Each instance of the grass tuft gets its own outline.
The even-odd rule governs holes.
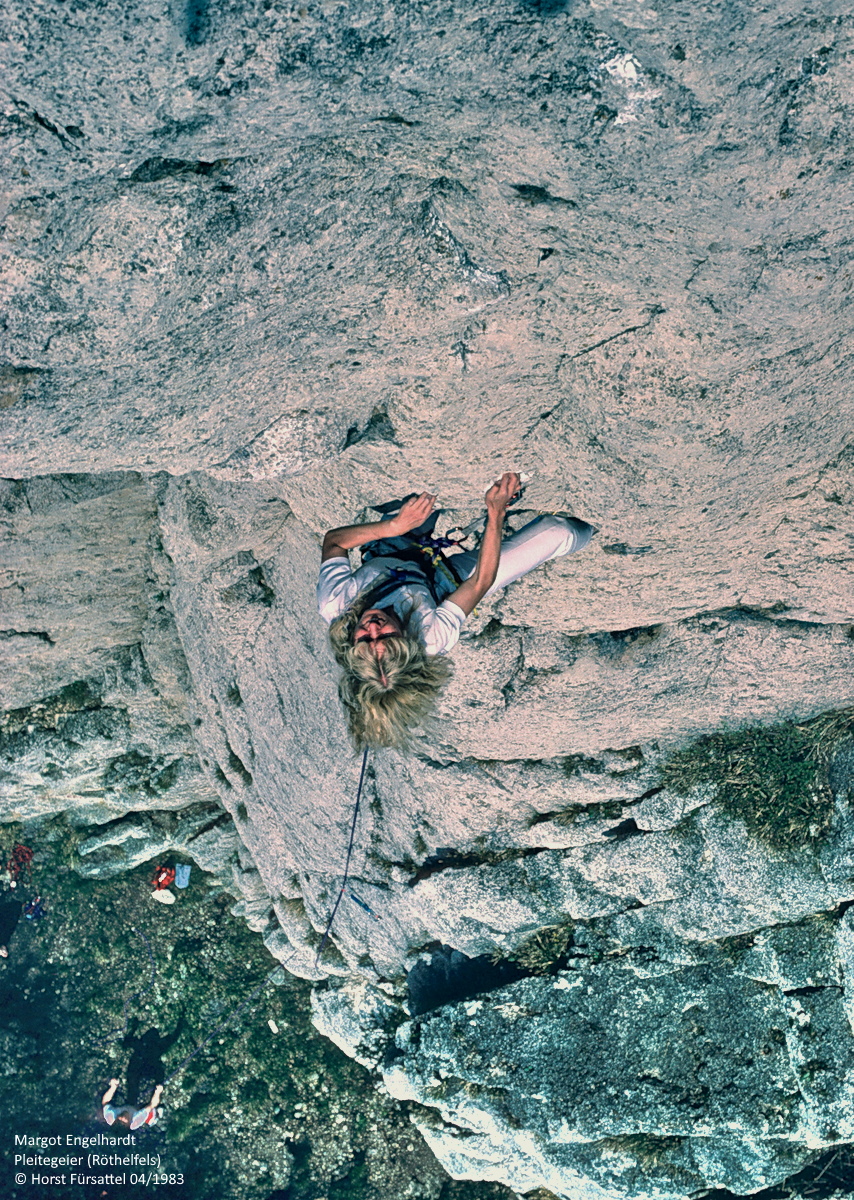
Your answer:
[[[714,785],[716,805],[742,820],[755,838],[776,849],[795,849],[819,843],[830,831],[834,815],[834,797],[828,782],[828,765],[836,746],[854,732],[854,707],[824,714],[806,723],[785,722],[774,726],[756,727],[710,734],[677,753],[660,768],[663,785],[683,796],[699,785]]]
[[[528,938],[507,955],[497,951],[492,961],[501,962],[511,962],[533,975],[545,975],[551,973],[563,960],[572,943],[575,924],[570,918],[557,925],[544,927]]]
[[[633,1159],[644,1174],[662,1176],[684,1183],[687,1190],[692,1184],[695,1188],[698,1181],[696,1175],[673,1163],[672,1156],[677,1155],[682,1151],[685,1139],[679,1137],[654,1135],[649,1133],[637,1133],[602,1139],[597,1144],[602,1151],[627,1155]]]

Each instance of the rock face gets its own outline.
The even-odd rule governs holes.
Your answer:
[[[316,999],[316,1025],[361,1061],[381,1071],[392,1095],[440,1110],[440,1121],[428,1113],[417,1123],[431,1146],[459,1177],[512,1180],[519,1191],[544,1186],[563,1196],[683,1196],[712,1184],[723,1184],[741,1193],[755,1191],[784,1169],[794,1172],[814,1155],[814,1146],[852,1140],[850,1080],[852,1045],[845,987],[850,971],[851,918],[819,917],[737,938],[681,946],[680,963],[636,943],[607,951],[588,937],[575,947],[567,969],[547,978],[528,978],[400,1023],[388,999],[367,986],[341,985]]]
[[[77,10],[43,0],[11,6],[5,22],[5,364],[0,369],[2,508],[3,807],[10,818],[61,812],[106,827],[80,863],[97,873],[178,847],[231,886],[240,911],[293,973],[319,980],[317,1022],[385,1075],[386,1087],[424,1106],[420,1128],[451,1173],[574,1197],[678,1197],[707,1185],[748,1192],[785,1177],[825,1146],[851,1141],[849,1079],[854,1051],[849,904],[854,898],[851,749],[838,749],[829,774],[837,812],[828,838],[770,850],[720,805],[714,785],[677,795],[659,773],[668,754],[717,729],[805,720],[852,705],[852,448],[848,149],[850,18],[832,5],[698,10],[617,0],[397,5],[338,0],[303,6],[101,3]],[[456,675],[414,757],[383,753],[370,759],[351,879],[320,963],[317,952],[340,882],[359,767],[348,750],[313,592],[321,533],[417,486],[439,491],[448,527],[473,520],[488,482],[506,466],[533,473],[523,504],[536,511],[570,510],[601,527],[584,554],[548,566],[481,607],[454,653]],[[522,958],[532,939],[574,927],[545,970],[413,1017],[398,985],[440,945],[470,960]]]

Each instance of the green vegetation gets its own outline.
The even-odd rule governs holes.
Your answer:
[[[700,1181],[697,1175],[674,1163],[671,1158],[681,1156],[685,1140],[679,1137],[654,1135],[647,1133],[638,1133],[603,1139],[597,1143],[598,1147],[606,1153],[624,1154],[634,1159],[638,1166],[645,1174],[662,1177],[683,1183],[687,1189],[695,1188]]]
[[[619,819],[623,813],[624,805],[621,800],[598,803],[570,805],[551,816],[554,823],[563,826],[572,826],[579,817],[593,817],[601,819]]]
[[[546,975],[554,971],[564,958],[572,942],[575,925],[570,918],[559,924],[542,928],[525,940],[510,953],[496,952],[493,956],[493,961],[513,963],[532,975]]]
[[[684,796],[697,785],[713,785],[716,804],[741,820],[758,840],[778,849],[794,849],[819,842],[829,833],[834,815],[833,796],[827,780],[827,767],[835,748],[854,731],[854,709],[844,709],[801,723],[784,722],[779,725],[720,732],[703,738],[676,754],[660,768],[663,785]]]
[[[126,1015],[134,1038],[155,1030],[163,1039],[178,1035],[162,1057],[168,1075],[214,1030],[212,1041],[165,1087],[163,1121],[141,1134],[138,1150],[161,1154],[164,1172],[183,1174],[184,1185],[158,1187],[161,1196],[197,1200],[318,1200],[399,1200],[509,1200],[510,1193],[499,1184],[450,1181],[409,1121],[408,1108],[376,1092],[370,1075],[314,1030],[310,1018],[310,984],[290,976],[265,986],[234,1022],[217,1027],[276,966],[259,937],[229,913],[233,897],[210,888],[204,874],[194,866],[189,888],[168,908],[149,899],[153,862],[111,880],[82,879],[72,870],[79,835],[60,818],[28,825],[0,826],[4,860],[17,840],[35,850],[31,878],[17,890],[22,899],[38,890],[45,898],[48,915],[38,923],[21,920],[0,967],[0,1038],[7,1069],[0,1074],[0,1100],[7,1131],[30,1136],[105,1133],[98,1118],[100,1096],[113,1073],[126,1085],[133,1043],[122,1035]],[[25,1187],[8,1194],[17,1200],[91,1200],[81,1189]],[[143,1200],[151,1190],[126,1184],[122,1200]],[[153,1080],[142,1075],[134,1101],[148,1098]],[[155,960],[154,982],[145,942],[136,929],[147,937]]]

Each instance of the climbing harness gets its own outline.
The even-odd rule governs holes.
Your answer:
[[[377,579],[373,586],[362,593],[361,598],[366,610],[373,608],[380,608],[388,598],[402,587],[408,584],[424,585],[427,581],[424,573],[416,570],[408,570],[398,567],[390,567],[385,569]]]
[[[441,551],[454,546],[462,548],[462,542],[446,536],[440,537],[422,535],[413,540],[433,567],[434,573],[449,581],[455,589],[462,583],[463,579],[456,570],[454,566],[453,557],[447,557]]]
[[[427,587],[437,602],[457,588],[464,581],[453,567],[453,558],[446,558],[439,549],[427,543],[410,542],[407,547],[382,547],[383,552],[372,554],[363,554],[363,565],[380,558],[391,558],[405,565],[399,566],[386,566],[374,585],[363,596],[369,607],[380,607],[380,601],[408,583]]]
[[[381,608],[389,597],[407,585],[426,586],[437,603],[453,593],[463,582],[463,578],[453,566],[453,557],[448,558],[441,552],[443,544],[455,544],[448,540],[423,536],[418,540],[406,538],[407,544],[399,546],[376,543],[368,544],[377,547],[376,551],[363,553],[363,566],[374,560],[391,558],[401,565],[385,566],[372,585],[360,595],[365,610],[372,608]]]
[[[317,970],[322,952],[329,938],[334,919],[345,890],[349,874],[349,868],[355,837],[355,832],[360,806],[360,802],[368,755],[368,748],[363,755],[361,769],[353,813],[348,847],[345,862],[343,879],[329,919],[316,954],[314,965]]]

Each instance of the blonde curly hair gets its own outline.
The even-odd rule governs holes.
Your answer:
[[[329,628],[329,640],[334,658],[343,671],[337,689],[347,719],[349,735],[356,749],[393,748],[404,751],[411,747],[414,728],[427,720],[441,691],[453,674],[452,664],[444,657],[428,655],[420,638],[412,629],[412,610],[399,619],[403,630],[401,636],[387,639],[380,659],[366,642],[353,643],[354,634],[360,618],[369,606],[369,595],[364,595],[356,600]]]

